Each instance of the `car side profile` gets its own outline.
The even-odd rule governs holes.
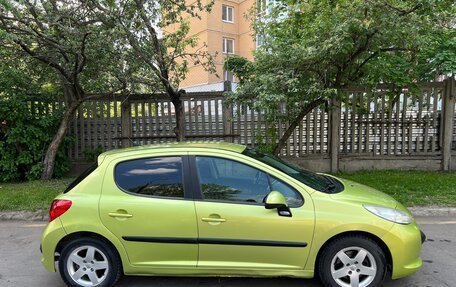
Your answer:
[[[414,274],[421,266],[420,250],[425,238],[409,211],[391,197],[369,187],[328,175],[309,172],[290,165],[275,157],[241,145],[222,143],[177,143],[136,147],[105,152],[98,157],[97,163],[79,177],[53,201],[50,211],[50,220],[41,237],[42,265],[51,272],[59,271],[64,282],[70,286],[113,286],[122,275],[201,276],[284,276],[305,278],[320,277],[324,286],[353,287],[379,287],[388,275],[394,279]]]

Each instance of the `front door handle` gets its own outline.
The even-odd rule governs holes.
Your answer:
[[[215,218],[209,217],[205,217],[201,219],[202,221],[207,222],[218,222],[216,223],[226,222],[226,219],[222,218]]]
[[[107,214],[111,217],[122,218],[131,218],[133,215],[125,213],[121,213],[111,212],[113,213],[109,213]]]

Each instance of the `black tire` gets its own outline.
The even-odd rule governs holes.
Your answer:
[[[100,251],[104,254],[107,260],[109,268],[105,278],[98,284],[93,286],[102,287],[110,287],[115,285],[115,284],[120,278],[122,274],[122,268],[121,261],[116,251],[108,244],[102,240],[94,238],[80,238],[72,241],[65,246],[64,247],[60,255],[59,262],[58,261],[59,272],[63,280],[67,286],[81,287],[82,285],[73,280],[70,275],[67,266],[67,262],[70,255],[77,249],[81,247],[88,246],[94,247]],[[98,257],[100,255],[97,251]]]
[[[367,251],[371,254],[376,266],[376,272],[373,279],[366,287],[377,287],[381,286],[386,276],[387,268],[387,264],[384,252],[378,244],[373,240],[367,237],[360,235],[352,235],[339,238],[329,243],[321,253],[320,256],[318,266],[318,272],[323,285],[327,287],[338,287],[342,286],[332,277],[331,266],[336,255],[336,254],[345,249],[346,249],[348,253],[352,252],[352,256],[347,257],[353,260],[356,256],[356,251],[350,251],[351,247],[361,248]],[[358,276],[361,283],[364,279],[366,283],[370,281],[367,279],[368,275],[360,275],[359,270],[361,269],[354,269],[353,272],[351,268],[356,268],[355,262],[351,262],[346,265],[343,264],[340,259],[335,259],[334,263],[337,264],[352,274],[339,279],[350,285],[352,278],[349,276]],[[364,263],[365,264],[371,264],[368,256]],[[340,268],[335,268],[336,272]]]

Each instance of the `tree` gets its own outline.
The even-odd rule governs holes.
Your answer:
[[[0,19],[1,43],[8,49],[15,49],[21,56],[32,58],[43,67],[43,71],[52,70],[54,74],[49,76],[59,82],[65,105],[65,111],[57,131],[47,149],[43,163],[42,179],[50,179],[53,174],[55,158],[58,150],[68,129],[69,125],[81,103],[92,98],[112,94],[126,87],[126,80],[121,80],[122,62],[122,51],[115,44],[111,32],[104,29],[86,2],[62,0],[39,0],[35,1],[23,0],[1,0],[0,5]]]
[[[43,155],[52,138],[53,134],[57,129],[63,112],[57,110],[52,113],[39,115],[38,110],[44,111],[46,108],[50,108],[50,104],[30,105],[30,100],[33,95],[43,95],[51,100],[58,92],[48,76],[47,69],[38,69],[36,63],[30,58],[24,58],[14,53],[15,49],[0,49],[0,181],[13,181],[29,179],[37,179],[41,177]],[[54,175],[60,176],[69,169],[69,161],[64,148],[61,148],[56,156],[55,170]],[[63,144],[66,148],[72,142],[68,138]]]
[[[424,32],[428,32],[424,35],[425,43],[420,54],[419,52],[418,59],[419,67],[418,72],[421,78],[425,80],[429,80],[438,79],[442,76],[450,76],[456,74],[456,16],[456,3],[453,3],[453,5],[437,11],[432,14],[434,20],[437,24],[429,30]]]
[[[344,88],[352,84],[374,85],[380,82],[393,83],[399,86],[416,81],[421,78],[418,59],[427,44],[427,36],[437,29],[438,22],[435,16],[436,11],[447,19],[452,15],[448,12],[454,5],[453,1],[415,0],[344,0],[328,1],[312,0],[306,1],[278,0],[263,13],[253,12],[255,33],[262,39],[264,44],[255,52],[255,62],[248,62],[237,59],[226,64],[237,72],[242,81],[236,92],[231,94],[231,100],[251,104],[254,100],[257,108],[267,110],[267,120],[273,122],[283,118],[291,123],[274,148],[274,153],[279,153],[289,137],[305,115],[317,106],[339,96]]]
[[[185,121],[183,104],[181,98],[186,91],[179,89],[179,84],[187,76],[189,64],[201,64],[207,71],[215,72],[213,57],[205,49],[205,44],[199,46],[197,37],[188,35],[190,30],[189,17],[200,17],[201,13],[209,12],[214,2],[200,0],[192,1],[184,0],[170,1],[120,0],[116,2],[108,1],[94,1],[90,4],[97,11],[107,27],[116,31],[124,45],[130,48],[131,61],[127,62],[135,64],[129,66],[129,72],[132,76],[132,82],[145,86],[152,90],[165,93],[175,107],[176,126],[174,130],[178,141],[182,141],[185,136]]]

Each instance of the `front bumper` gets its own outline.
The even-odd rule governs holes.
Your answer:
[[[422,230],[420,230],[421,236],[421,243],[423,244],[426,240],[426,236]]]
[[[382,239],[388,247],[391,253],[392,263],[392,279],[395,279],[411,275],[419,270],[422,265],[422,260],[420,257],[421,247],[426,238],[423,232],[421,231],[416,223],[413,223],[408,225],[396,224],[393,227]]]

